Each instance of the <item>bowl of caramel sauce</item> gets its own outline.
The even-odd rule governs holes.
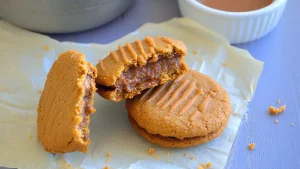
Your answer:
[[[281,17],[285,7],[287,0],[178,0],[180,10],[183,17],[188,17],[199,23],[205,27],[223,36],[228,39],[231,44],[243,43],[251,41],[256,40],[266,35],[274,29],[277,25]]]

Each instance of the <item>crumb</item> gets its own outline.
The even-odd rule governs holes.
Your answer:
[[[206,164],[206,168],[210,168],[212,165],[213,164],[209,162]]]
[[[281,101],[280,98],[278,98],[277,103],[278,105]]]
[[[111,153],[109,152],[107,152],[106,155],[109,159],[111,157]]]
[[[201,167],[205,168],[205,164],[201,164]]]
[[[39,89],[38,92],[38,93],[42,94],[41,93],[44,91]]]
[[[239,114],[240,113],[236,112],[232,114],[235,116],[238,116]]]
[[[292,126],[294,126],[294,123],[291,123]]]
[[[110,162],[110,159],[106,159],[105,162]]]
[[[167,156],[170,156],[170,153],[168,153]]]
[[[148,150],[148,154],[151,155],[155,154],[154,153],[154,148],[149,148]]]
[[[272,115],[276,115],[284,111],[285,111],[286,107],[286,105],[282,106],[278,107],[280,108],[276,108],[272,106],[269,107],[269,111]]]
[[[47,46],[45,45],[41,47],[43,48],[41,49],[45,50],[49,50],[50,48]]]
[[[168,160],[168,163],[171,163],[171,160]]]
[[[199,165],[197,169],[203,169],[205,168],[201,165],[200,167]]]
[[[28,137],[31,139],[34,137],[31,135]]]
[[[248,148],[250,149],[248,150],[253,150],[255,146],[255,143],[250,143],[252,144],[249,144]]]
[[[102,169],[110,169],[108,168],[110,167],[106,166]]]
[[[196,158],[193,156],[191,156],[191,160],[194,160]]]
[[[37,57],[40,57],[42,55],[39,53],[38,52]]]
[[[156,154],[155,158],[158,159],[161,157],[157,155]]]
[[[185,152],[184,156],[188,156],[190,154],[186,153]]]
[[[202,62],[203,60],[202,56],[201,58],[200,56],[198,59],[199,62]]]
[[[68,167],[66,168],[71,168],[72,166],[73,165],[68,163],[66,166]]]
[[[226,66],[227,66],[227,63],[225,62],[221,65]]]
[[[197,51],[193,51],[193,54],[196,55],[197,53]]]
[[[277,124],[278,122],[278,120],[276,120],[273,122]]]

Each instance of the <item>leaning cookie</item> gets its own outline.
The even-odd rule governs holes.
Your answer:
[[[170,81],[161,86],[150,89],[131,99],[126,99],[126,107],[129,114],[129,120],[131,124],[137,131],[141,135],[151,142],[166,147],[186,147],[195,146],[209,141],[220,135],[226,127],[231,113],[230,99],[227,93],[219,84],[209,77],[192,70],[189,71],[173,81]]]
[[[187,71],[187,67],[183,60],[186,53],[186,47],[181,41],[164,37],[147,37],[143,40],[137,40],[132,43],[128,43],[123,47],[119,46],[118,50],[110,52],[110,55],[104,59],[99,61],[97,65],[98,75],[96,79],[98,90],[97,92],[104,98],[117,102],[125,98],[133,98],[135,95],[140,94],[143,90],[157,86],[174,79]]]
[[[89,114],[95,112],[93,105],[94,94],[96,90],[95,83],[96,73],[96,69],[91,63],[87,62],[84,55],[78,52],[72,50],[61,54],[57,60],[56,60],[47,76],[47,78],[43,92],[40,98],[38,109],[37,131],[39,140],[43,145],[45,150],[54,153],[63,153],[76,151],[87,152],[90,143],[88,126],[90,122]]]

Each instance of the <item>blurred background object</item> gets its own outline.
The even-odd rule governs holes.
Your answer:
[[[106,23],[117,17],[127,10],[133,3],[134,0],[0,0],[0,18],[8,21],[18,26],[35,31],[46,33],[68,33],[82,31],[96,27]]]

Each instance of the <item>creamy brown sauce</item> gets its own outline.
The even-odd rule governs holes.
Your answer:
[[[84,103],[82,107],[82,111],[80,115],[81,115],[83,119],[80,123],[79,126],[79,130],[81,130],[82,134],[82,138],[84,141],[88,140],[88,135],[87,130],[88,124],[88,116],[90,113],[90,99],[91,95],[90,93],[91,87],[91,83],[92,77],[89,75],[87,75],[83,87],[85,88],[84,99],[83,97]]]
[[[174,54],[173,53],[172,58],[164,57],[159,57],[159,61],[150,63],[142,67],[132,67],[122,74],[115,84],[115,88],[119,88],[117,89],[122,90],[125,92],[136,92],[136,91],[154,87],[158,85],[160,80],[160,76],[164,73],[173,72],[178,69],[179,69],[180,65],[180,59],[178,54]]]
[[[205,5],[206,6],[216,9],[224,11],[235,12],[244,12],[256,10],[263,8],[271,4],[274,0],[196,0],[199,2]]]

